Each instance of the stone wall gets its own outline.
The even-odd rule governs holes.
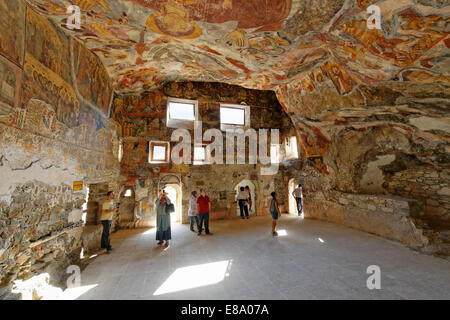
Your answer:
[[[68,37],[49,21],[35,12],[21,0],[15,2],[16,10],[0,10],[1,21],[25,21],[25,25],[18,23],[14,29],[17,35],[14,39],[23,42],[14,47],[25,60],[15,61],[8,50],[1,52],[0,63],[7,76],[2,79],[0,118],[0,175],[2,179],[0,186],[0,298],[9,295],[16,279],[24,280],[41,273],[48,273],[51,283],[58,284],[66,276],[64,267],[79,261],[83,244],[81,237],[83,231],[82,210],[86,195],[86,188],[78,192],[73,192],[73,181],[83,181],[85,186],[93,182],[119,182],[119,170],[117,156],[118,143],[116,125],[108,120],[109,112],[106,95],[99,106],[86,96],[83,86],[90,86],[90,94],[95,95],[111,80],[105,78],[91,77],[93,70],[101,70],[102,64],[81,44],[76,44],[79,55],[74,57],[70,48],[75,40]],[[73,66],[73,62],[84,64],[83,74]],[[110,101],[113,95],[109,90]]]
[[[149,141],[168,141],[172,149],[179,141],[169,141],[174,129],[166,126],[166,110],[168,97],[198,100],[199,118],[202,123],[202,132],[213,128],[220,129],[220,103],[243,104],[250,106],[250,128],[255,129],[280,129],[280,143],[286,136],[295,135],[295,131],[289,118],[283,111],[274,92],[268,91],[249,90],[241,87],[218,83],[175,82],[167,84],[160,89],[136,95],[121,95],[115,97],[112,115],[113,119],[120,125],[123,137],[123,158],[121,162],[121,173],[129,178],[124,184],[136,188],[136,206],[124,206],[122,214],[128,217],[134,215],[136,226],[153,226],[155,217],[154,206],[158,188],[167,183],[162,177],[169,175],[177,175],[177,183],[182,185],[183,211],[182,222],[187,223],[188,200],[191,192],[205,186],[212,201],[212,210],[211,219],[218,219],[236,217],[235,186],[244,179],[251,181],[257,189],[256,214],[267,214],[267,200],[273,190],[283,190],[283,168],[281,164],[277,174],[269,176],[261,175],[261,165],[216,165],[175,164],[171,161],[165,164],[152,164],[148,162],[149,148]],[[285,194],[280,193],[280,204],[284,205]],[[193,132],[191,129],[191,141],[194,142]],[[247,154],[249,149],[247,140],[246,145]],[[223,161],[226,162],[225,151]],[[224,147],[226,137],[224,132]],[[245,162],[248,163],[248,155]]]
[[[286,194],[284,193],[283,174],[281,167],[277,175],[261,175],[260,171],[261,165],[213,165],[211,166],[200,166],[191,168],[190,172],[184,177],[183,191],[183,199],[187,199],[183,207],[183,223],[188,223],[188,201],[191,191],[195,190],[199,192],[201,188],[205,188],[211,200],[211,219],[222,219],[237,218],[237,204],[235,199],[236,195],[235,187],[243,180],[248,180],[255,188],[255,198],[251,200],[255,203],[255,212],[250,212],[250,214],[261,215],[265,215],[269,214],[270,199],[270,194],[273,190],[279,193],[279,198],[280,210],[285,211],[286,198]]]
[[[342,206],[338,201],[340,193],[346,194],[393,195],[415,201],[419,210],[412,216],[405,216],[417,229],[421,229],[431,244],[422,246],[423,250],[440,254],[449,254],[449,214],[450,210],[448,193],[449,181],[449,150],[450,119],[448,112],[450,104],[449,85],[444,80],[433,83],[419,83],[403,80],[381,82],[373,85],[359,85],[346,95],[339,94],[330,82],[318,84],[311,92],[297,92],[294,83],[277,92],[279,97],[291,117],[300,137],[303,150],[308,162],[312,163],[319,173],[327,177],[330,185],[329,189],[337,192],[336,196],[328,196],[329,206],[338,210]],[[415,238],[412,234],[409,242],[404,236],[399,236],[400,241],[414,246]],[[360,227],[359,219],[347,224],[366,230],[370,229]],[[378,215],[378,210],[370,212],[367,221],[371,221],[370,215]],[[325,190],[326,186],[320,186],[318,190]],[[322,198],[316,200],[318,207]],[[357,218],[348,214],[348,219]],[[357,206],[351,210],[358,210]]]

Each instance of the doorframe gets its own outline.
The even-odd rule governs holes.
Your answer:
[[[289,215],[298,215],[297,206],[295,200],[295,199],[292,194],[298,184],[300,184],[300,180],[297,178],[290,178],[288,182],[288,211]],[[291,185],[293,185],[293,188],[291,188]]]
[[[248,185],[250,189],[251,193],[252,203],[251,209],[253,209],[251,212],[251,214],[257,215],[256,208],[257,208],[256,203],[256,186],[251,180],[247,179],[243,179],[235,185],[234,189],[235,191],[235,195],[239,194],[238,193],[238,187],[244,186],[242,187],[244,187]],[[237,202],[236,206],[237,210],[237,216],[239,216],[240,215],[239,210],[239,206]],[[249,214],[250,216],[250,212],[249,210]]]

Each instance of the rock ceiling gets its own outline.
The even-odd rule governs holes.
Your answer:
[[[364,83],[371,84],[400,77],[406,77],[425,82],[440,80],[449,82],[449,28],[450,5],[444,0],[180,0],[26,0],[37,12],[48,17],[68,33],[85,43],[87,47],[97,54],[104,64],[114,82],[115,91],[122,93],[153,89],[168,81],[186,80],[223,82],[256,89],[275,89],[282,85],[307,78],[306,83],[302,80],[303,88],[307,90],[310,82],[319,81],[323,74],[331,79],[341,94],[347,93],[357,84]],[[381,30],[367,28],[368,15],[365,8],[374,3],[381,9],[382,20]],[[69,30],[66,23],[69,16],[66,8],[73,4],[81,8],[82,22],[80,30]]]

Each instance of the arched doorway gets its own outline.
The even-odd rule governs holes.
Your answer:
[[[288,200],[289,208],[288,210],[290,215],[298,215],[298,213],[296,201],[292,194],[292,193],[298,185],[299,184],[299,180],[297,178],[293,178],[289,180],[288,187]]]
[[[171,215],[171,220],[176,222],[181,223],[182,219],[182,190],[180,180],[176,175],[166,175],[161,178],[159,185],[159,192],[165,190],[168,194],[169,199],[175,206],[175,211]]]
[[[249,208],[249,215],[256,215],[256,204],[255,189],[255,185],[249,180],[245,179],[235,186],[235,189],[236,195],[238,194],[240,187],[244,187],[248,186],[250,189],[251,198],[252,202],[251,208]],[[237,206],[237,215],[240,216],[240,211],[238,203]]]
[[[179,185],[166,185],[164,189],[168,194],[168,196],[170,200],[175,206],[175,212],[171,213],[171,219],[172,221],[181,222],[181,191],[179,187]]]

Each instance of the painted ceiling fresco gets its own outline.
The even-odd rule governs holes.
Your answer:
[[[345,94],[361,83],[371,84],[400,77],[421,81],[432,81],[435,76],[448,82],[449,72],[449,23],[450,7],[447,1],[433,0],[174,0],[25,0],[39,13],[49,17],[67,32],[85,43],[87,47],[98,55],[114,82],[114,90],[122,93],[154,89],[169,81],[209,81],[229,83],[255,89],[274,89],[295,80],[305,92],[313,90],[316,82],[331,80],[340,94]],[[73,4],[81,7],[82,21],[80,30],[68,30],[67,25],[67,7]],[[367,28],[368,14],[365,9],[373,3],[380,7],[382,19],[381,30]]]

